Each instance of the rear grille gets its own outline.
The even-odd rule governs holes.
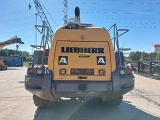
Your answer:
[[[84,69],[75,68],[71,69],[71,75],[94,75],[94,69]]]

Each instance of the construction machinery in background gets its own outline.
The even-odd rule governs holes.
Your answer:
[[[41,50],[43,49],[44,53],[46,48],[48,49],[50,46],[51,41],[52,43],[52,38],[54,34],[50,24],[49,23],[49,22],[46,16],[42,7],[42,6],[38,0],[33,0],[35,7],[37,11],[37,13],[39,16],[41,20],[43,25],[35,25],[35,28],[40,32],[38,33],[42,34],[42,36],[41,40],[40,45],[31,45],[31,47],[34,47],[37,51],[38,49]]]
[[[36,45],[32,45],[30,46],[34,48],[33,57],[33,64],[36,64],[43,63],[44,58],[46,62],[48,59],[49,50],[52,40],[52,38],[54,34],[52,29],[42,7],[42,6],[38,0],[33,0],[35,7],[37,11],[36,16],[36,20],[37,18],[37,16],[38,14],[42,22],[42,25],[35,25],[35,27],[37,30],[42,36],[41,41],[39,45],[35,44]],[[31,6],[30,2],[28,6],[29,8],[30,10],[31,8]],[[38,62],[37,60],[38,57]]]
[[[7,70],[7,64],[6,66],[3,62],[3,58],[1,56],[0,58],[0,71]]]
[[[13,44],[24,44],[24,41],[23,43],[20,37],[19,39],[16,35],[15,37],[13,37],[5,41],[1,42],[0,43],[0,49],[4,48],[6,46]]]
[[[24,44],[24,41],[23,43],[20,37],[19,39],[16,35],[15,37],[13,37],[5,41],[1,42],[0,43],[0,49],[4,48],[6,46],[13,44],[17,44],[17,46],[20,46],[18,44]],[[7,65],[4,64],[3,59],[4,58],[0,57],[0,70],[7,70]]]

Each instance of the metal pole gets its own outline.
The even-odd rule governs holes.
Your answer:
[[[37,29],[35,27],[35,43],[33,44],[37,45]],[[38,13],[35,13],[36,17],[35,25],[36,24],[37,26],[37,17]]]
[[[149,62],[149,73],[147,74],[152,75],[152,62],[153,61]]]
[[[63,21],[64,19],[64,24],[67,24],[67,21],[68,17],[67,19],[68,15],[67,13],[68,7],[68,0],[64,0],[63,5],[64,3],[64,8],[63,13],[64,11],[64,16]]]

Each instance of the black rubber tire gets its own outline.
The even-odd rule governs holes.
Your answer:
[[[122,101],[123,97],[124,96],[120,96],[120,97],[107,101],[101,101],[101,105],[105,106],[109,106],[112,107],[113,106],[114,107],[120,105]]]
[[[33,98],[35,106],[39,107],[40,108],[49,107],[49,106],[51,103],[51,101],[42,99],[43,98],[38,97],[35,95],[33,95]]]

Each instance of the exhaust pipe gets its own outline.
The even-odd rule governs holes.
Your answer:
[[[75,19],[77,19],[80,25],[80,11],[79,7],[76,7],[75,10]]]
[[[76,7],[75,10],[75,18],[72,18],[68,19],[68,23],[65,27],[65,29],[77,29],[80,24],[80,11],[79,7]]]

